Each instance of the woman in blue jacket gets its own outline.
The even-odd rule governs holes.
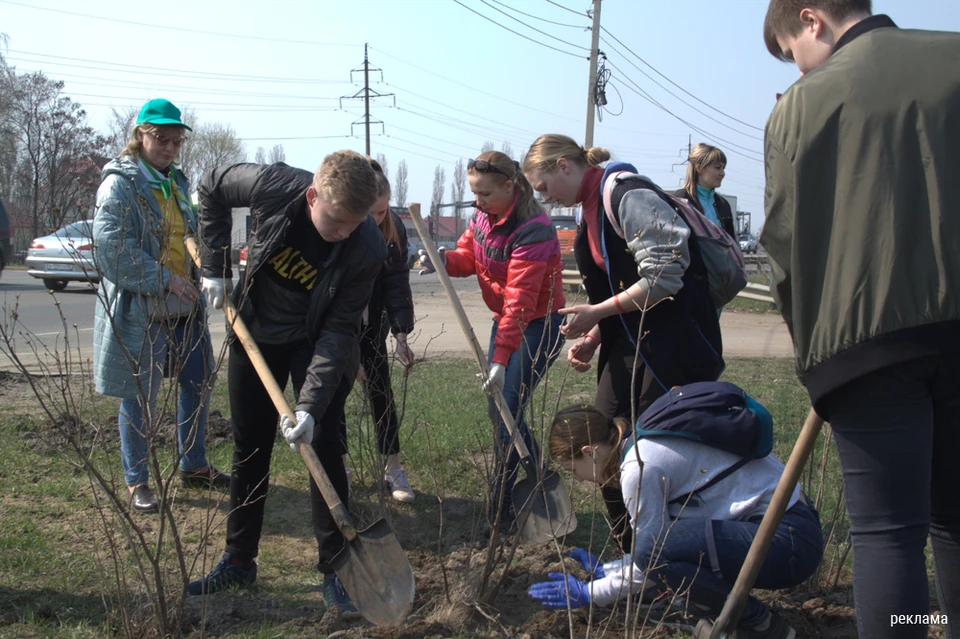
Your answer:
[[[214,381],[214,363],[204,301],[197,291],[198,273],[186,250],[184,238],[197,231],[197,219],[188,201],[189,185],[185,176],[173,164],[190,128],[180,120],[180,110],[167,100],[157,99],[144,104],[125,150],[104,168],[93,225],[94,259],[101,277],[95,313],[94,340],[94,377],[97,392],[121,398],[119,422],[122,467],[134,510],[157,513],[160,504],[148,485],[149,446],[158,426],[157,399],[164,374],[178,377],[179,395],[176,407],[180,476],[185,484],[213,485],[224,490],[229,487],[229,477],[207,463],[204,441],[210,392]]]

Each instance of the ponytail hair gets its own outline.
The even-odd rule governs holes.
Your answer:
[[[536,172],[551,173],[557,170],[557,161],[562,158],[576,163],[585,167],[594,167],[610,159],[611,155],[607,149],[600,147],[592,147],[585,149],[568,136],[557,134],[545,134],[537,138],[530,147],[524,159],[523,170],[526,173]]]

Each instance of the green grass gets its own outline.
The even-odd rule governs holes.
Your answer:
[[[6,404],[0,416],[0,552],[0,636],[21,636],[6,631],[22,627],[25,636],[75,637],[102,636],[109,624],[100,594],[113,595],[110,580],[92,556],[104,550],[88,477],[73,466],[69,454],[38,452],[22,434],[42,428],[45,420],[35,406]],[[438,498],[482,504],[485,479],[477,469],[491,445],[492,430],[472,360],[437,360],[418,363],[404,384],[399,368],[394,369],[398,408],[405,411],[401,435],[401,457],[420,498],[400,511],[402,526],[424,526],[424,538],[436,537],[430,526],[439,513]],[[282,608],[318,605],[315,543],[310,522],[307,477],[301,460],[278,438],[274,453],[262,548],[260,593],[280,599]],[[796,380],[791,359],[731,359],[723,378],[737,383],[769,408],[775,419],[775,453],[786,460],[808,409],[807,396]],[[375,455],[371,420],[358,384],[347,405],[351,466],[360,521],[378,516],[374,475],[380,472]],[[536,395],[528,418],[542,439],[556,407],[593,398],[596,373],[576,374],[560,361]],[[594,515],[604,509],[592,486],[576,485],[566,476],[581,526],[567,543],[584,544],[605,539],[608,533],[603,519]],[[188,516],[182,538],[193,550],[204,537],[199,521],[205,513],[222,517],[227,510],[194,491],[180,491],[174,513]],[[90,395],[84,402],[84,419],[102,424],[104,429],[115,428],[117,401]],[[90,451],[107,476],[122,486],[117,440],[110,440]],[[286,625],[268,619],[234,630],[233,637],[279,637]],[[212,396],[211,409],[230,417],[224,371]],[[207,448],[210,459],[221,468],[231,467],[232,443]],[[206,548],[213,563],[219,558],[223,542],[223,527],[214,530]],[[472,523],[467,516],[451,516],[446,525],[461,531]],[[831,484],[839,481],[835,458],[830,458],[827,477]],[[172,450],[163,453],[173,462]]]

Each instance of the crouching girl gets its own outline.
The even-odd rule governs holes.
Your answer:
[[[592,406],[576,405],[560,410],[553,421],[549,442],[550,456],[579,480],[620,487],[634,531],[633,552],[622,561],[603,565],[581,548],[572,553],[594,577],[589,584],[558,573],[550,573],[550,581],[533,585],[528,593],[549,608],[573,608],[595,604],[603,607],[643,589],[646,580],[683,594],[709,617],[718,616],[741,568],[784,468],[773,454],[741,464],[741,457],[685,437],[634,437],[630,423],[620,417],[610,421]],[[755,585],[763,589],[781,589],[795,586],[810,578],[823,557],[823,540],[819,517],[796,486]],[[778,614],[770,612],[757,598],[749,597],[737,637],[791,639],[797,634]]]

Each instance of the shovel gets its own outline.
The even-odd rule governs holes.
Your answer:
[[[804,466],[812,451],[823,425],[823,420],[811,408],[780,479],[731,592],[726,599],[723,609],[715,622],[704,619],[700,620],[693,634],[693,639],[729,639],[733,634],[741,617],[751,590],[768,552],[775,533],[781,521],[790,497],[800,477]]]
[[[298,449],[345,539],[344,548],[331,560],[331,565],[360,613],[367,620],[376,625],[397,625],[408,616],[416,591],[413,571],[396,537],[385,520],[381,519],[362,531],[356,530],[346,509],[330,481],[309,441],[301,437]],[[228,296],[224,299],[223,308],[227,321],[240,341],[279,413],[296,423],[296,418],[248,329]],[[200,263],[196,240],[189,236],[186,240],[187,249],[198,268]]]
[[[518,432],[513,417],[506,404],[501,390],[489,394],[499,410],[501,417],[520,456],[520,462],[526,477],[516,482],[512,490],[513,503],[518,505],[517,518],[521,538],[528,543],[540,543],[564,536],[576,529],[577,522],[567,491],[558,474],[545,469],[541,471]],[[436,248],[431,241],[421,218],[419,204],[412,204],[407,207],[432,264],[440,266],[436,272],[455,312],[462,330],[471,347],[484,380],[489,376],[488,363],[449,277],[442,265],[442,261]]]

